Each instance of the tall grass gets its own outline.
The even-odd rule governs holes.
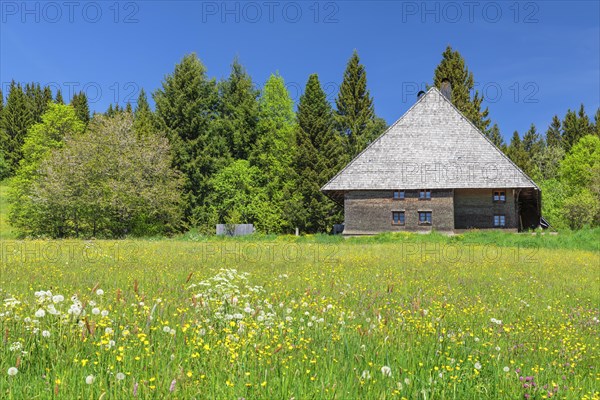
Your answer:
[[[600,362],[600,287],[599,254],[592,251],[544,249],[524,253],[517,248],[465,243],[459,239],[436,235],[396,235],[346,240],[327,236],[192,240],[122,241],[2,241],[1,245],[0,294],[0,399],[58,398],[253,399],[481,399],[558,398],[563,399],[600,398],[598,366]],[[458,256],[437,245],[456,239],[451,250],[466,250]],[[19,370],[13,377],[7,373],[13,366]]]

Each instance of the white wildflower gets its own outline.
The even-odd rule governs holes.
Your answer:
[[[15,367],[10,367],[7,372],[8,372],[9,377],[10,376],[14,376],[18,373],[18,369]]]
[[[391,368],[388,366],[383,366],[381,369],[382,374],[385,376],[392,376]]]
[[[94,381],[95,377],[92,375],[88,375],[85,380],[86,384],[91,385]]]

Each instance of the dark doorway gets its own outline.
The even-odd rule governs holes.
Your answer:
[[[539,190],[531,188],[532,189],[523,189],[519,192],[518,201],[519,231],[537,228],[540,224],[541,210],[541,195]]]

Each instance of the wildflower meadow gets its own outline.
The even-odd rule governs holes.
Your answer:
[[[379,243],[354,240],[324,242],[277,237],[267,240],[47,241],[1,241],[0,283],[0,397],[4,399],[122,399],[127,398],[198,399],[600,399],[600,266],[599,251],[471,244],[464,242],[409,242],[400,237]]]

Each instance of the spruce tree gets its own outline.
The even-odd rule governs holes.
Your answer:
[[[598,108],[595,114],[594,121],[594,131],[595,135],[600,137],[600,108]],[[1,96],[1,91],[0,94]]]
[[[49,103],[53,102],[52,90],[51,89],[48,85],[43,88],[43,92],[44,102],[49,108]]]
[[[59,89],[58,88],[55,99],[55,103],[60,104],[64,104],[64,101],[61,90]]]
[[[485,133],[486,135],[494,145],[503,151],[505,151],[505,145],[504,140],[500,132],[498,125],[495,123],[489,131]]]
[[[441,87],[442,80],[445,78],[449,80],[452,88],[452,103],[478,128],[483,132],[487,132],[490,122],[488,116],[489,112],[487,107],[482,110],[483,97],[475,90],[473,97],[470,96],[475,84],[473,73],[469,71],[462,56],[458,51],[454,51],[451,46],[447,46],[446,50],[442,54],[442,60],[436,68],[434,72],[434,84],[437,88]]]
[[[90,120],[90,115],[87,97],[84,92],[80,92],[73,95],[71,102],[71,106],[75,109],[75,112],[78,118],[87,126]]]
[[[125,113],[133,115],[133,109],[130,102],[127,102],[126,106],[124,110]]]
[[[586,136],[592,134],[593,134],[593,129],[594,131],[593,125],[590,121],[590,120],[585,111],[584,106],[582,103],[578,112],[578,124],[580,132],[581,132],[580,137]]]
[[[4,99],[2,90],[0,87],[0,122],[1,120],[1,116],[4,105]]]
[[[35,124],[41,121],[41,118],[48,108],[48,105],[51,100],[51,91],[50,94],[50,98],[48,98],[48,92],[49,88],[42,89],[39,83],[31,83],[25,85],[25,94],[27,98],[28,106],[30,109],[32,119]]]
[[[106,112],[104,114],[108,117],[113,117],[116,113],[113,107],[112,103],[110,103],[108,108]]]
[[[563,147],[562,140],[562,128],[560,118],[556,115],[554,115],[551,123],[548,128],[546,132],[546,145],[549,147]]]
[[[358,54],[355,50],[347,65],[336,101],[337,110],[335,116],[338,131],[344,139],[347,157],[346,161],[352,159],[385,130],[385,122],[381,119],[376,117],[373,104],[373,100],[367,88],[367,79],[365,67],[360,62]]]
[[[160,124],[165,130],[171,143],[173,155],[173,166],[182,172],[186,178],[184,187],[186,207],[185,217],[192,226],[202,226],[212,231],[214,226],[210,227],[211,222],[207,213],[205,201],[210,188],[209,181],[212,175],[229,163],[226,140],[213,131],[213,123],[217,115],[218,95],[215,79],[207,79],[206,69],[195,54],[189,54],[184,57],[180,63],[176,65],[173,73],[165,77],[161,88],[153,94],[156,105],[156,114]]]
[[[543,143],[540,139],[540,137],[534,124],[531,124],[530,129],[526,133],[523,138],[523,148],[527,153],[530,158],[534,158],[539,154],[543,147]]]
[[[219,134],[227,139],[229,150],[234,159],[247,159],[257,140],[258,104],[258,98],[261,92],[256,89],[250,77],[236,58],[231,67],[229,78],[219,83],[219,116],[215,122],[215,129]]]
[[[157,131],[156,127],[155,116],[150,107],[147,97],[146,93],[143,88],[142,88],[138,97],[135,110],[134,111],[134,129],[137,134],[142,136],[147,135],[155,134]]]
[[[583,104],[581,104],[578,113],[569,109],[566,114],[562,124],[563,128],[563,143],[565,151],[567,152],[583,137],[593,133],[593,127],[585,111]]]
[[[319,190],[328,180],[336,174],[340,163],[339,159],[341,155],[341,139],[335,129],[335,121],[333,111],[321,87],[317,74],[312,74],[309,78],[304,93],[300,98],[297,114],[296,152],[294,160],[294,167],[296,179],[295,191],[300,195],[300,205],[296,207],[293,224],[299,227],[301,231],[309,233],[326,232],[334,222],[338,222],[341,218],[339,207]]]
[[[529,170],[528,154],[524,147],[518,132],[514,131],[511,141],[507,149],[507,154],[510,159],[522,170],[527,174]]]
[[[31,108],[21,85],[12,81],[10,85],[7,100],[2,112],[2,118],[0,122],[0,145],[5,159],[10,169],[11,173],[15,171],[19,162],[22,158],[22,145],[28,129],[33,123],[33,119],[31,113]]]

